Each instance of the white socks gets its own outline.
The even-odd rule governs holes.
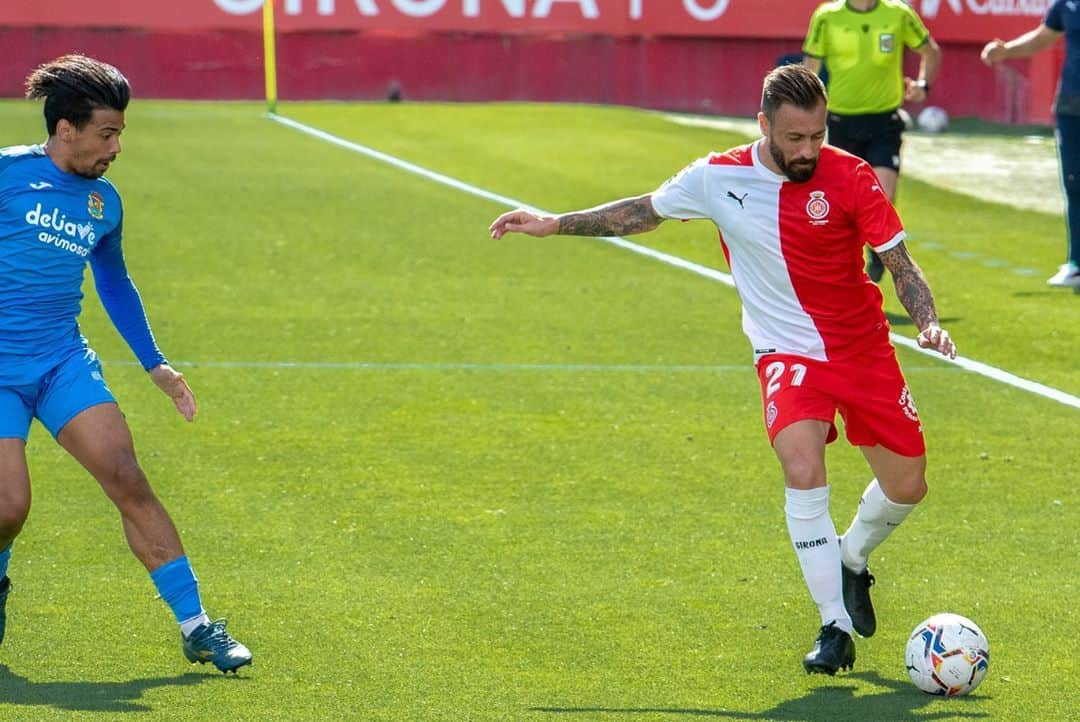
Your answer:
[[[842,597],[841,554],[834,525],[829,512],[829,486],[805,490],[787,488],[785,510],[788,530],[808,588],[812,598],[819,608],[823,626],[834,620],[837,626],[849,633],[853,632],[852,622],[844,606]]]
[[[866,567],[869,554],[886,539],[896,526],[900,524],[916,506],[915,504],[898,504],[890,501],[885,495],[875,478],[865,490],[854,518],[843,538],[842,549],[842,563],[849,569],[860,574]]]
[[[204,624],[209,624],[210,622],[209,618],[204,609],[200,614],[180,622],[181,633],[185,639],[190,636],[195,629]]]

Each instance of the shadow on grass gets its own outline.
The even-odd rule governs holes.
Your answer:
[[[63,710],[103,712],[142,712],[153,711],[152,707],[138,701],[146,691],[163,687],[193,686],[212,678],[209,674],[187,673],[180,676],[130,680],[126,682],[83,682],[59,681],[35,682],[14,673],[5,665],[0,664],[0,710],[7,706],[48,706]]]
[[[872,671],[847,675],[840,680],[858,679],[888,689],[883,693],[855,696],[856,685],[816,687],[803,697],[783,702],[770,709],[759,712],[745,712],[723,709],[665,708],[618,708],[586,707],[574,708],[534,707],[529,711],[571,715],[577,714],[610,715],[663,714],[716,719],[794,721],[819,720],[888,721],[893,722],[990,717],[988,713],[962,709],[987,698],[983,696],[954,698],[942,702],[949,708],[917,713],[941,698],[923,694],[907,683],[883,678]]]
[[[1048,287],[1044,290],[1019,291],[1012,293],[1013,297],[1020,298],[1035,298],[1048,297],[1058,295],[1065,295],[1066,289]],[[1080,290],[1074,289],[1074,295],[1080,295]]]

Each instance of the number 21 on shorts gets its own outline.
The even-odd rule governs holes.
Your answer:
[[[769,398],[783,386],[786,381],[791,386],[801,386],[807,371],[807,367],[800,363],[787,364],[781,361],[772,361],[766,367],[764,373],[767,381],[765,398]]]

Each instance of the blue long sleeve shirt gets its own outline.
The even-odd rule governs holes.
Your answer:
[[[62,171],[47,156],[42,145],[9,147],[0,149],[0,386],[30,383],[53,361],[87,345],[77,325],[83,297],[82,284],[86,263],[91,266],[98,294],[110,319],[146,370],[166,361],[154,338],[139,294],[127,271],[121,246],[123,210],[118,190],[105,178],[89,179]]]

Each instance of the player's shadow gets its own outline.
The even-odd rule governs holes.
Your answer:
[[[61,681],[35,682],[14,673],[5,665],[0,664],[0,708],[10,705],[23,706],[48,706],[63,710],[98,712],[142,712],[153,711],[152,707],[139,701],[147,690],[163,687],[196,685],[211,678],[208,674],[188,673],[173,677],[138,679],[125,682],[83,682]]]
[[[1061,289],[1053,288],[1048,288],[1044,290],[1015,291],[1012,295],[1017,298],[1037,298],[1054,296],[1061,294]]]
[[[857,679],[888,689],[883,693],[855,696],[856,687],[849,685],[816,687],[803,697],[783,702],[770,709],[759,712],[741,712],[736,710],[668,707],[639,708],[569,707],[533,707],[531,711],[564,715],[587,714],[595,716],[603,714],[622,715],[649,714],[684,715],[690,717],[743,720],[766,720],[780,722],[804,722],[813,720],[895,722],[989,717],[988,712],[966,711],[962,707],[988,697],[981,695],[975,698],[963,697],[947,700],[948,709],[917,712],[940,698],[921,693],[908,683],[883,678],[873,671],[846,675],[842,680]]]

